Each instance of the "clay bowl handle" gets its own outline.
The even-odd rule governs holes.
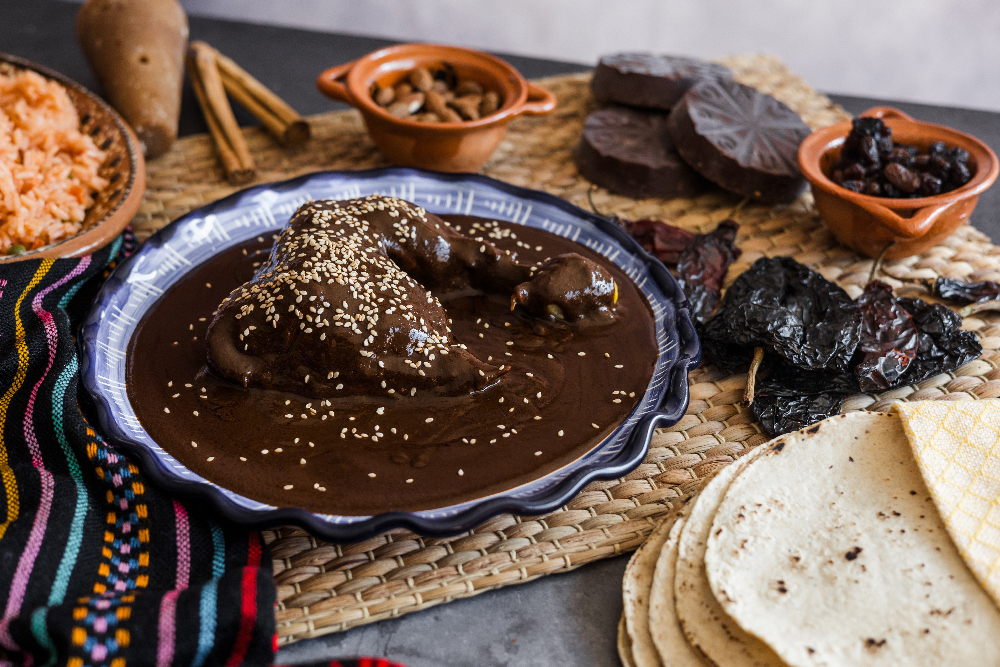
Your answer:
[[[880,204],[859,199],[852,200],[855,204],[868,212],[896,236],[904,238],[917,238],[928,232],[936,222],[939,215],[953,204],[956,198],[953,197],[934,205],[924,207],[915,211],[911,218],[903,218],[889,208]]]
[[[908,121],[914,121],[915,119],[904,112],[894,107],[888,106],[878,106],[867,109],[859,115],[863,117],[898,119]]]
[[[317,77],[316,84],[320,92],[331,98],[348,104],[354,106],[356,102],[343,81],[349,73],[357,61],[352,61],[328,69],[323,72]]]
[[[525,114],[532,115],[542,115],[550,113],[556,108],[557,102],[556,98],[553,93],[529,82],[527,101],[519,108],[515,111],[515,115]]]

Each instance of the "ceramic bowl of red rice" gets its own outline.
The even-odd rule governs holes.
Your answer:
[[[73,257],[91,253],[117,237],[137,213],[145,188],[145,163],[135,135],[117,113],[99,98],[63,75],[19,58],[0,53],[0,263],[33,258]]]

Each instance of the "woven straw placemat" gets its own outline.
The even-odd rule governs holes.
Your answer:
[[[699,489],[705,477],[768,439],[748,411],[739,407],[746,375],[728,375],[705,365],[690,375],[691,403],[686,415],[676,426],[656,432],[643,465],[622,479],[592,484],[566,506],[543,517],[499,516],[458,537],[427,539],[400,529],[354,544],[327,544],[294,527],[263,531],[273,557],[279,602],[276,612],[280,642],[284,644],[423,609],[458,598],[560,572],[636,548],[678,500]],[[586,208],[589,184],[579,176],[570,156],[591,103],[587,83],[590,75],[568,75],[538,82],[556,93],[560,104],[553,115],[514,121],[503,143],[482,172],[489,176],[555,194]],[[856,297],[867,280],[872,262],[837,244],[812,208],[811,196],[806,195],[792,205],[768,207],[751,205],[739,211],[741,259],[729,269],[730,282],[760,256],[788,255],[820,271]],[[301,149],[283,149],[259,128],[244,132],[259,166],[259,182],[282,180],[316,170],[370,168],[386,164],[366,135],[356,111],[326,113],[311,119],[314,138]],[[189,210],[232,193],[236,188],[226,183],[208,136],[182,138],[170,153],[148,165],[148,192],[134,226],[141,239]],[[957,371],[878,395],[859,395],[845,400],[844,410],[883,409],[896,400],[993,398],[1000,396],[1000,315],[985,313],[965,320],[965,327],[978,332],[986,353]],[[887,263],[883,276],[901,295],[926,296],[915,279],[945,277],[1000,280],[1000,249],[968,225],[924,255]],[[742,56],[721,61],[733,69],[737,79],[782,99],[814,129],[849,118],[848,114],[794,76],[779,61],[766,56]],[[691,199],[634,200],[597,190],[593,197],[600,211],[632,218],[655,217],[692,230],[708,231],[732,212],[739,198],[719,191]]]

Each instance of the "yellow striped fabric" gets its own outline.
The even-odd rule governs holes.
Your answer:
[[[896,404],[893,409],[900,418],[925,481],[952,538],[970,569],[996,603],[1000,604],[1000,399],[961,401],[924,401]]]

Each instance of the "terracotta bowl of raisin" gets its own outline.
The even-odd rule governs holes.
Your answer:
[[[376,51],[354,61],[328,69],[317,77],[317,87],[327,96],[355,107],[360,111],[370,136],[385,156],[394,164],[448,172],[474,172],[482,166],[500,143],[511,120],[522,114],[545,114],[554,110],[557,101],[551,93],[526,81],[518,71],[501,59],[480,51],[435,44],[404,44]]]
[[[967,221],[978,201],[979,195],[993,184],[1000,168],[996,154],[986,144],[972,136],[949,127],[916,120],[893,107],[874,107],[850,122],[839,123],[814,132],[803,141],[798,152],[799,167],[810,183],[816,206],[828,227],[840,242],[869,257],[876,257],[885,250],[885,258],[899,258],[918,254],[936,245]]]

